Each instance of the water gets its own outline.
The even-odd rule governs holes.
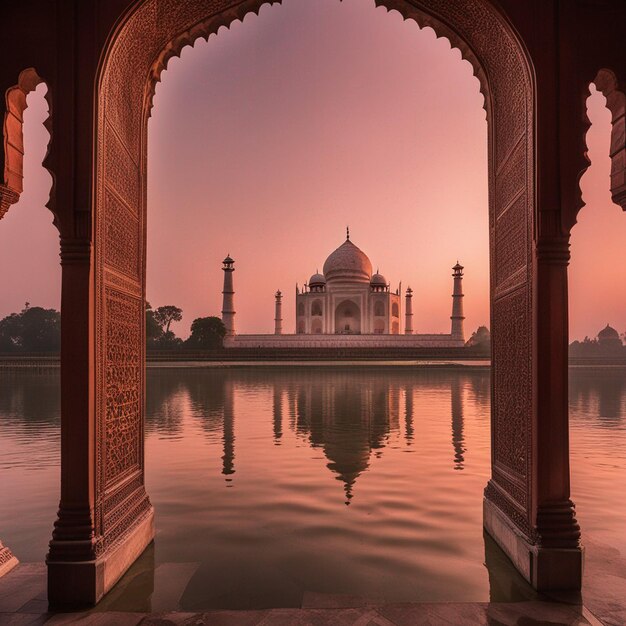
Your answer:
[[[183,579],[178,607],[185,610],[300,606],[324,597],[342,595],[383,602],[515,600],[533,595],[482,532],[482,492],[489,476],[489,373],[485,371],[391,368],[296,368],[148,369],[146,441],[147,488],[155,508],[158,534],[154,545],[135,568],[136,581],[149,572],[150,584],[128,584],[109,599],[107,608],[157,610],[163,589],[172,588],[172,572]],[[42,561],[59,498],[59,392],[57,375],[22,373],[0,377],[0,498],[0,536],[22,561]],[[593,546],[610,545],[626,553],[626,502],[617,496],[626,479],[626,383],[623,369],[596,371],[572,370],[570,392],[573,497],[585,536]]]

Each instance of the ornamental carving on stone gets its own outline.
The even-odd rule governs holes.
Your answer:
[[[96,455],[107,466],[104,484],[113,481],[143,465],[143,350],[146,145],[148,119],[155,85],[170,58],[179,54],[182,48],[259,9],[265,2],[258,0],[235,2],[223,0],[144,0],[135,4],[109,46],[98,81],[95,220],[96,232],[96,267],[97,393],[106,396],[97,406],[97,427],[106,437],[106,453]],[[488,0],[377,0],[377,4],[433,29],[459,49],[472,66],[480,82],[490,127],[489,174],[490,201],[491,291],[493,318],[495,401],[493,405],[494,461],[509,470],[511,478],[499,487],[526,508],[531,488],[529,465],[531,437],[532,288],[531,255],[534,227],[534,85],[522,47],[506,21]],[[515,515],[505,511],[524,532],[528,533],[528,511],[515,509]],[[100,508],[104,501],[101,493],[96,499]]]

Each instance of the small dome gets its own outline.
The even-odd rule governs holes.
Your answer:
[[[619,339],[619,333],[615,329],[611,327],[607,323],[607,326],[598,333],[598,339]]]
[[[369,282],[372,272],[372,266],[368,256],[347,238],[344,243],[333,252],[329,256],[324,263],[323,272],[328,282],[335,280],[355,282]]]
[[[370,284],[373,286],[385,286],[386,288],[387,283],[386,278],[381,274],[377,272],[371,278]]]
[[[324,275],[319,273],[314,273],[309,280],[309,286],[312,287],[318,286],[322,286],[326,284],[326,279]]]

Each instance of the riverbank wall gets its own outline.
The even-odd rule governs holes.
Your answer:
[[[375,349],[343,348],[273,349],[262,350],[241,348],[237,349],[202,351],[169,351],[147,352],[147,368],[213,367],[292,366],[364,366],[475,367],[490,368],[490,359],[484,352],[465,348],[437,349],[411,348]],[[51,354],[0,354],[0,371],[45,371],[57,369],[61,366],[59,355]],[[626,357],[572,357],[569,362],[570,367],[581,368],[626,368]]]

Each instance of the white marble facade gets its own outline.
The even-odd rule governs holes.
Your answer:
[[[296,326],[294,334],[282,334],[281,292],[276,293],[275,335],[236,335],[233,328],[224,341],[226,347],[258,348],[351,347],[418,347],[441,348],[464,346],[463,319],[462,267],[458,263],[454,268],[454,287],[450,334],[420,334],[413,331],[411,298],[413,293],[409,287],[406,293],[406,320],[402,331],[402,294],[400,286],[394,291],[381,273],[373,273],[369,257],[351,241],[348,231],[345,242],[329,255],[323,267],[323,273],[316,272],[302,288],[296,286]],[[225,284],[224,293],[229,302],[224,310],[232,310],[232,271],[225,275]]]
[[[400,289],[392,291],[384,276],[377,272],[373,274],[371,263],[367,255],[351,242],[348,236],[343,244],[329,255],[323,267],[323,274],[315,273],[301,290],[296,286],[296,334],[325,335],[400,334],[401,308],[401,300]]]

